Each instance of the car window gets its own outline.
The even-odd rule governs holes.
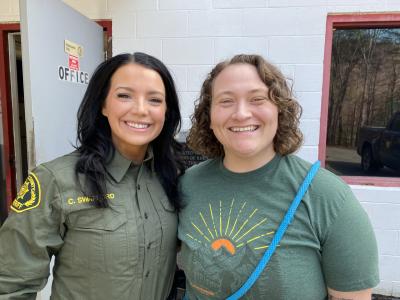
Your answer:
[[[395,118],[392,123],[391,130],[398,132],[400,132],[400,114],[398,114]]]

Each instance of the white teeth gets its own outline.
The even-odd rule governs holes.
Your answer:
[[[253,125],[249,126],[243,127],[231,127],[230,130],[234,132],[238,132],[253,131],[257,129],[257,126]]]
[[[139,123],[130,122],[126,122],[126,124],[130,127],[138,129],[144,129],[149,127],[151,125],[147,124]]]

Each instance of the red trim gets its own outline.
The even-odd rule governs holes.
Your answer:
[[[13,129],[12,118],[9,74],[8,43],[8,33],[19,31],[21,27],[16,23],[11,23],[9,24],[0,24],[0,99],[2,111],[2,119],[4,142],[4,150],[5,158],[4,156],[6,183],[6,207],[10,207],[12,199],[15,197],[15,166],[13,162],[14,153],[13,134],[12,127]]]
[[[326,27],[323,76],[322,98],[320,124],[320,128],[319,153],[318,157],[322,166],[325,166],[326,150],[327,124],[329,97],[330,75],[331,62],[332,44],[333,31],[337,28],[345,29],[346,28],[375,28],[384,27],[388,28],[395,27],[400,27],[400,13],[351,13],[347,14],[328,14],[327,18]],[[380,186],[391,187],[393,186],[398,187],[400,186],[400,178],[393,177],[343,176],[341,177],[349,184]]]
[[[103,27],[103,31],[106,32],[108,37],[111,37],[112,35],[112,21],[110,20],[95,20],[95,22],[99,24],[99,25]]]

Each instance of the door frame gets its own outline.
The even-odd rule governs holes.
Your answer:
[[[19,23],[9,23],[7,24],[0,24],[0,103],[2,111],[2,120],[4,143],[4,164],[6,184],[6,202],[4,207],[4,203],[2,203],[1,208],[5,208],[10,206],[12,200],[15,196],[15,172],[13,131],[11,95],[10,85],[9,64],[8,39],[8,33],[17,32],[21,31]]]
[[[16,187],[15,170],[14,143],[12,114],[11,91],[10,83],[9,66],[8,35],[9,33],[20,32],[20,23],[0,23],[0,102],[2,113],[2,120],[4,143],[4,157],[6,184],[6,201],[5,206],[8,210],[12,201],[16,197],[15,185]],[[108,42],[111,40],[112,34],[112,20],[93,20],[104,28],[102,29],[106,34]],[[0,203],[0,209],[4,208],[4,203]],[[4,201],[2,198],[0,201]]]

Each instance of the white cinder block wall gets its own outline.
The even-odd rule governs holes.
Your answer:
[[[319,128],[321,101],[323,61],[326,18],[328,13],[359,12],[400,12],[400,0],[95,0],[66,0],[65,2],[92,19],[113,19],[113,53],[141,51],[154,55],[166,63],[174,75],[180,93],[184,131],[190,127],[189,117],[193,110],[195,100],[198,95],[200,85],[206,74],[216,63],[237,53],[259,53],[280,67],[287,76],[293,80],[295,92],[304,109],[301,126],[305,136],[305,143],[298,155],[312,162],[318,158]],[[352,186],[354,192],[370,216],[379,243],[380,272],[381,282],[374,292],[389,295],[400,296],[400,188],[385,188],[365,186]],[[18,0],[0,0],[0,22],[19,20]]]

